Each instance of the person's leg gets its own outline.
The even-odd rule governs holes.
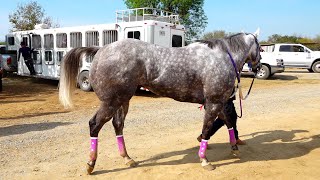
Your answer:
[[[229,100],[226,106],[226,112],[228,113],[226,113],[230,118],[232,126],[233,126],[235,138],[237,142],[238,145],[243,145],[247,144],[245,142],[240,140],[239,137],[237,127],[237,120],[238,118],[234,104],[232,100]]]
[[[218,118],[213,122],[213,123],[209,131],[209,135],[210,137],[209,139],[224,125],[224,121],[222,119]],[[200,143],[202,138],[201,135],[201,133],[200,135],[197,139]]]
[[[29,60],[25,60],[25,63],[30,73],[31,76],[33,73],[30,63],[30,61]]]

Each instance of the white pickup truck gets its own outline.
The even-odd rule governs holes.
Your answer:
[[[264,51],[262,56],[263,57],[267,54],[268,54],[276,59],[282,59],[285,67],[292,67],[308,69],[310,71],[308,72],[313,72],[320,73],[320,51],[313,51],[301,44],[293,44],[289,43],[283,44],[285,43],[277,44],[271,44],[263,46],[262,47]]]
[[[262,59],[260,61],[262,65],[260,70],[257,74],[257,78],[260,79],[266,79],[270,77],[276,73],[279,73],[284,72],[285,66],[284,68],[284,63],[282,59],[275,56],[274,55],[273,53],[269,53],[268,51],[270,46],[268,45],[262,45],[261,47],[263,51],[264,52],[260,52],[261,56]],[[246,63],[243,68],[242,72],[246,73],[250,72],[250,69]]]

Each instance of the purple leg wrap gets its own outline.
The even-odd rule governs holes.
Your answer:
[[[97,156],[98,139],[97,137],[91,137],[91,141],[90,145],[91,143],[90,154],[90,159],[92,160],[96,160]]]
[[[235,129],[231,128],[227,130],[229,131],[230,143],[231,145],[235,145],[236,144],[235,133],[234,135],[234,130]]]
[[[208,140],[206,140],[202,139],[200,143],[200,148],[198,154],[200,158],[206,158],[206,152],[208,144]]]
[[[123,135],[118,135],[120,136],[116,136],[118,145],[118,147],[120,155],[125,155],[126,153],[124,140]]]

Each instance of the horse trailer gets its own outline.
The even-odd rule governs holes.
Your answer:
[[[116,11],[116,22],[109,24],[102,24],[71,27],[53,28],[49,28],[44,24],[36,25],[34,30],[12,32],[6,35],[6,46],[8,51],[16,51],[18,55],[21,42],[25,42],[33,51],[32,57],[36,74],[31,77],[59,80],[60,74],[60,65],[65,54],[73,48],[78,47],[89,47],[96,46],[101,47],[122,39],[131,38],[166,47],[180,47],[184,46],[185,40],[185,29],[183,25],[180,25],[178,15],[165,11],[152,8],[139,8]],[[91,90],[91,86],[88,77],[91,64],[93,57],[83,57],[80,70],[78,76],[78,83],[80,88],[85,91]],[[31,76],[22,56],[18,63],[17,74],[23,76]]]

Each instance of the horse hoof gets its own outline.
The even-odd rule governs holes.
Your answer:
[[[89,161],[87,164],[87,173],[88,175],[92,174],[93,170],[94,170],[95,162],[96,161]]]
[[[204,169],[210,171],[214,170],[215,168],[216,167],[211,164],[206,164],[208,165],[203,166]]]
[[[137,165],[137,163],[133,160],[132,159],[130,160],[129,161],[125,163],[128,167],[136,167]]]
[[[92,174],[94,167],[93,167],[88,164],[87,165],[87,174],[90,175]]]
[[[238,150],[231,150],[231,155],[234,157],[240,157],[240,151]]]
[[[215,169],[215,167],[210,163],[209,162],[206,158],[202,158],[200,159],[201,165],[201,166],[206,170],[210,171]]]

